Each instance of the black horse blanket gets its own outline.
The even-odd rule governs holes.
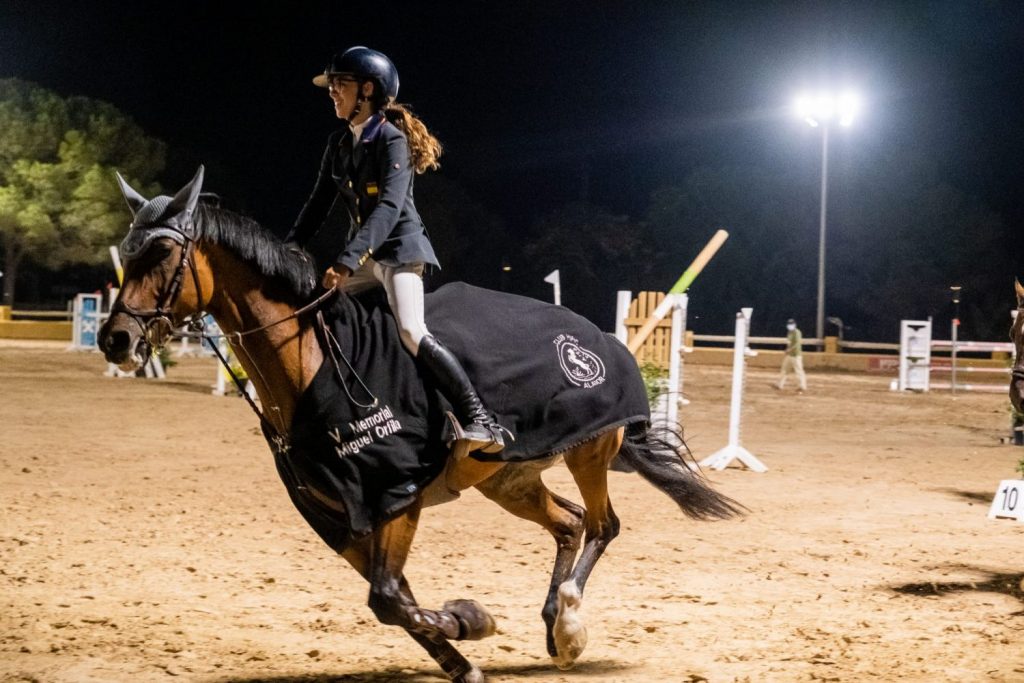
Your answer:
[[[402,511],[443,470],[448,450],[442,439],[445,411],[451,409],[401,343],[397,327],[381,289],[357,297],[339,296],[326,315],[344,357],[335,363],[327,357],[310,387],[299,399],[287,449],[276,448],[278,469],[297,507],[327,543],[340,552],[349,542]],[[483,401],[512,435],[502,453],[472,455],[483,460],[523,461],[564,451],[607,430],[650,419],[646,393],[633,356],[618,340],[566,308],[528,298],[453,283],[426,297],[427,328],[461,360]]]

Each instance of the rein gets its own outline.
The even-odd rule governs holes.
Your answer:
[[[314,300],[282,318],[259,327],[228,334],[211,335],[205,332],[205,324],[201,313],[204,307],[202,287],[194,255],[196,242],[190,229],[165,224],[162,229],[169,229],[181,236],[182,256],[168,285],[160,294],[155,307],[151,309],[137,309],[127,304],[119,297],[112,306],[109,314],[123,313],[135,319],[142,329],[146,342],[155,350],[162,349],[170,339],[189,339],[207,340],[230,377],[259,419],[264,430],[268,431],[278,451],[287,450],[287,438],[284,431],[271,421],[244,389],[241,381],[219,349],[216,340],[224,338],[235,347],[245,353],[266,387],[270,386],[263,377],[258,365],[245,348],[242,340],[246,336],[269,329],[317,308],[335,294],[336,290],[328,290]],[[189,331],[175,332],[173,309],[181,293],[186,268],[191,272],[196,292],[198,310],[181,323],[187,324]]]
[[[286,427],[276,425],[245,390],[244,385],[219,348],[218,340],[225,339],[239,352],[244,353],[269,392],[270,388],[258,364],[245,347],[243,341],[245,337],[267,330],[317,309],[317,322],[324,346],[350,402],[363,409],[373,409],[380,402],[357,374],[342,351],[340,345],[326,324],[320,306],[338,293],[335,288],[329,289],[312,301],[281,318],[258,327],[230,333],[208,334],[202,313],[204,306],[203,293],[195,257],[196,238],[191,230],[174,225],[163,225],[163,229],[178,233],[182,247],[182,256],[168,285],[161,293],[154,309],[136,309],[127,304],[119,297],[111,308],[110,314],[123,313],[135,319],[142,329],[147,343],[155,350],[162,349],[170,339],[194,339],[208,342],[223,367],[258,418],[265,433],[278,453],[288,452],[289,444]],[[197,311],[187,316],[180,325],[175,325],[173,309],[181,293],[186,269],[191,272],[197,296]],[[368,404],[359,403],[352,395],[342,375],[339,357],[372,401]],[[183,325],[188,327],[186,331],[174,331]]]
[[[174,338],[195,338],[208,341],[211,348],[239,391],[257,416],[265,432],[269,432],[269,437],[273,442],[275,451],[282,454],[289,449],[289,441],[285,432],[277,427],[256,404],[216,343],[217,339],[225,339],[238,349],[245,353],[253,367],[259,372],[259,366],[241,343],[244,336],[265,330],[315,309],[336,293],[336,289],[332,288],[314,300],[285,317],[257,328],[228,334],[211,335],[203,332],[204,324],[201,317],[193,319],[189,326],[197,330],[190,333],[175,333]],[[316,316],[318,327],[334,370],[350,402],[360,408],[367,409],[375,408],[379,404],[379,400],[366,385],[348,360],[324,319],[322,310],[316,310]],[[372,400],[369,404],[359,403],[351,393],[345,381],[338,363],[339,358],[344,362],[349,371]],[[264,384],[269,390],[269,385],[260,374]]]
[[[282,318],[259,327],[232,333],[212,334],[205,333],[205,324],[202,316],[195,314],[188,324],[189,332],[175,332],[169,336],[178,339],[195,339],[208,341],[216,356],[238,390],[257,416],[265,432],[269,432],[272,441],[277,452],[284,452],[288,450],[288,441],[286,433],[269,419],[264,411],[259,408],[219,348],[217,340],[226,339],[231,345],[245,354],[268,390],[270,385],[263,377],[258,365],[243,345],[243,337],[269,329],[317,308],[335,294],[337,290],[331,289],[326,291],[314,300]],[[322,323],[322,315],[318,310],[318,320]]]
[[[280,452],[288,451],[288,440],[284,430],[277,427],[256,404],[222,353],[216,340],[225,339],[234,347],[245,354],[269,390],[269,385],[262,376],[259,366],[248,352],[242,341],[245,336],[266,330],[289,320],[294,319],[312,310],[316,310],[316,318],[322,341],[335,372],[350,402],[354,405],[365,410],[373,409],[379,405],[379,400],[367,386],[352,366],[343,352],[339,343],[326,323],[320,305],[336,294],[337,290],[333,288],[326,291],[314,300],[285,317],[256,328],[227,334],[208,334],[204,331],[205,325],[201,316],[194,318],[188,325],[195,331],[191,332],[173,333],[174,338],[190,338],[208,341],[218,359],[240,393],[245,399],[259,419],[265,431],[269,431],[276,450]],[[344,362],[350,374],[355,377],[362,389],[372,401],[366,404],[359,402],[350,392],[338,362],[339,358]]]
[[[256,328],[231,333],[211,334],[204,333],[205,325],[201,316],[195,317],[187,323],[192,332],[174,332],[171,337],[177,339],[185,339],[183,338],[212,340],[226,338],[229,342],[236,341],[241,348],[241,341],[243,337],[269,329],[287,321],[296,318],[309,311],[317,308],[338,291],[332,288],[328,290],[314,300],[284,317]]]

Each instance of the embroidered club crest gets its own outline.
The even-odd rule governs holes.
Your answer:
[[[605,366],[601,358],[594,353],[580,346],[577,338],[566,334],[561,334],[553,340],[556,348],[560,366],[567,378],[572,384],[585,388],[597,387],[605,381]]]

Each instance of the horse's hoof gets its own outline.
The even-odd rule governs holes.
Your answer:
[[[486,679],[484,675],[480,669],[474,665],[471,665],[471,669],[465,673],[452,678],[453,683],[485,683]]]
[[[585,648],[588,640],[587,631],[579,614],[582,598],[579,589],[573,581],[566,581],[558,587],[558,614],[553,629],[553,633],[557,654],[552,659],[556,666],[562,670],[571,669]]]
[[[446,602],[443,606],[443,610],[452,613],[460,623],[460,633],[459,640],[480,640],[493,635],[496,631],[496,625],[492,616],[481,604],[474,600],[459,599]]]

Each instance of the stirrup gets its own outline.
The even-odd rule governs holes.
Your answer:
[[[443,439],[449,446],[458,441],[466,442],[469,452],[480,450],[485,453],[497,453],[504,449],[505,445],[501,432],[507,430],[497,425],[490,427],[476,423],[470,425],[472,431],[467,431],[451,411],[446,411],[447,423],[446,428],[443,433]],[[479,430],[473,430],[472,427],[479,427]]]

